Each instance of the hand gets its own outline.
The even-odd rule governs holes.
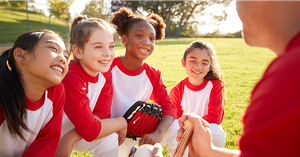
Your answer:
[[[83,138],[77,133],[77,132],[75,128],[71,130],[64,134],[62,138],[60,139],[58,147],[56,154],[56,157],[69,157],[72,151],[74,143],[75,143],[80,140]]]
[[[127,127],[124,129],[120,130],[116,132],[119,136],[118,139],[119,146],[125,141],[127,132]]]
[[[188,120],[193,123],[194,127],[194,133],[190,141],[188,146],[189,148],[189,156],[208,156],[212,150],[213,149],[212,140],[211,136],[210,127],[209,123],[197,115],[193,113],[187,113],[189,114],[185,114],[178,120],[180,128],[177,133],[177,141],[181,141],[180,140],[183,135],[183,129],[184,121]]]
[[[68,141],[65,137],[65,139],[62,138],[59,143],[57,151],[55,156],[58,157],[70,157],[71,152],[72,152],[73,145],[72,141],[71,143],[69,139]]]
[[[161,131],[156,130],[152,133],[150,134],[146,134],[142,137],[143,138],[139,140],[139,145],[148,144],[154,145],[156,143],[162,142],[161,141],[164,135],[164,133],[159,132]]]
[[[159,143],[155,143],[154,145],[152,157],[163,157],[163,151],[162,147]]]

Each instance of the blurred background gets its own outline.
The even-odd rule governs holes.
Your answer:
[[[90,17],[96,17],[104,19],[108,21],[112,18],[114,12],[119,10],[120,7],[126,7],[137,13],[148,15],[152,13],[156,13],[163,17],[166,24],[166,38],[198,37],[211,38],[241,38],[241,34],[242,24],[236,12],[235,5],[235,0],[192,0],[178,1],[162,0],[156,1],[146,0],[141,0],[129,1],[125,0],[121,1],[111,0],[25,0],[21,1],[9,0],[0,0],[0,44],[11,43],[22,33],[26,31],[40,29],[50,29],[59,33],[64,39],[68,39],[68,23],[78,14],[84,14]]]

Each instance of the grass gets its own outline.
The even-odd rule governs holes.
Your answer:
[[[226,148],[231,149],[238,149],[237,142],[237,138],[242,132],[242,126],[241,122],[243,113],[248,105],[250,94],[255,84],[261,77],[268,64],[274,59],[275,55],[268,49],[247,46],[243,39],[230,39],[218,38],[210,39],[206,38],[205,40],[211,43],[215,46],[218,55],[217,56],[223,72],[224,74],[227,85],[227,102],[225,108],[225,114],[222,126],[227,134],[226,141]],[[155,49],[152,55],[146,59],[147,63],[161,70],[165,85],[168,87],[168,91],[181,80],[187,77],[185,70],[181,65],[180,60],[187,45],[196,39],[189,39],[166,39],[156,43]],[[116,51],[116,56],[125,54],[125,49],[118,44],[116,44],[115,53]],[[84,155],[79,153],[72,153],[73,157]],[[89,156],[87,153],[85,157]]]
[[[0,6],[0,43],[9,43],[14,42],[17,37],[23,33],[27,31],[27,13],[25,9],[16,8],[14,7],[10,7]],[[49,29],[49,17],[33,12],[29,12],[28,16],[29,18],[29,30],[48,29]],[[68,23],[65,21],[60,20],[55,18],[51,18],[51,30],[52,30],[59,33],[64,39],[67,39],[68,35]]]

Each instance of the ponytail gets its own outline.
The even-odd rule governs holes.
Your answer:
[[[7,50],[1,55],[0,60],[0,105],[6,121],[7,123],[8,129],[11,134],[13,137],[18,136],[25,141],[24,137],[22,133],[22,128],[27,131],[30,131],[28,127],[26,125],[23,120],[25,119],[26,115],[26,102],[24,89],[21,82],[19,77],[18,72],[15,68],[15,63],[8,60],[9,54],[10,52],[12,57],[13,57],[12,52],[9,51],[11,50]]]
[[[96,18],[89,18],[85,15],[78,15],[78,16],[74,18],[72,22],[70,22],[70,52],[73,52],[73,45],[75,45],[82,49],[84,49],[84,44],[89,41],[88,40],[91,35],[92,31],[97,28],[101,29],[110,33],[114,36],[115,31],[116,33],[115,26],[102,19]],[[73,54],[73,60],[77,61],[79,59]]]
[[[13,54],[16,48],[20,48],[28,53],[34,53],[35,46],[44,34],[55,34],[59,36],[58,34],[52,31],[48,30],[34,30],[36,31],[31,31],[24,33],[18,37],[11,49],[5,51],[0,57],[0,106],[4,115],[7,125],[9,131],[12,137],[19,136],[22,140],[26,141],[22,133],[24,130],[30,133],[30,130],[23,121],[26,119],[26,100],[25,91],[23,87],[22,78],[21,74],[17,68],[15,59]]]

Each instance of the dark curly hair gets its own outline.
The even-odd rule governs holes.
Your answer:
[[[156,41],[162,40],[164,38],[165,26],[166,26],[162,18],[158,15],[153,13],[148,16],[133,14],[134,13],[130,10],[124,7],[122,7],[118,11],[114,13],[114,16],[110,23],[112,23],[117,26],[117,34],[120,36],[124,35],[128,36],[128,29],[131,28],[134,23],[142,21],[145,21],[151,24],[154,28],[156,32]]]

